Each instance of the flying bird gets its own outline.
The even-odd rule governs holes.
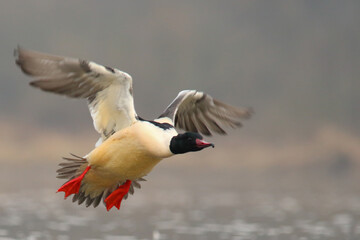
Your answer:
[[[84,157],[74,155],[64,158],[65,162],[60,163],[57,172],[59,178],[68,180],[57,190],[65,193],[65,198],[73,194],[72,201],[81,204],[85,202],[86,206],[98,206],[102,200],[108,211],[114,206],[119,209],[123,199],[134,193],[134,188],[141,188],[139,181],[145,181],[144,177],[163,159],[178,154],[199,151],[208,147],[214,147],[214,144],[204,141],[201,134],[208,136],[214,134],[226,134],[224,128],[228,127],[235,128],[242,126],[241,120],[249,118],[253,111],[249,108],[237,108],[216,100],[206,93],[194,90],[182,90],[156,120],[145,120],[136,113],[134,106],[132,82],[132,77],[128,74],[115,68],[100,65],[94,62],[81,59],[51,55],[17,47],[15,51],[16,63],[24,73],[34,78],[30,85],[45,91],[76,98],[86,98],[95,129],[101,135],[94,149]],[[178,134],[177,129],[185,131]]]

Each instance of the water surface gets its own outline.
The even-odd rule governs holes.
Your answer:
[[[355,181],[356,174],[335,177],[332,173],[319,175],[305,171],[289,173],[280,171],[263,173],[237,170],[203,170],[184,168],[160,168],[152,173],[141,189],[123,203],[120,211],[113,209],[108,213],[102,204],[97,208],[74,205],[70,200],[63,201],[63,193],[54,193],[61,182],[53,179],[53,166],[42,165],[33,168],[29,171],[29,166],[22,168],[8,166],[6,171],[2,170],[0,201],[0,240],[21,239],[55,239],[59,240],[78,239],[104,239],[108,240],[119,239],[133,240],[148,239],[215,239],[229,239],[234,240],[251,239],[298,240],[315,239],[360,239],[360,192]],[[5,183],[3,178],[15,178],[17,173],[19,178],[25,177],[30,181]]]

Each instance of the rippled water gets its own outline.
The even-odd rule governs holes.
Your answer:
[[[170,171],[158,171],[148,177],[149,181],[143,184],[143,189],[139,190],[124,203],[120,211],[113,209],[109,212],[102,206],[96,208],[81,206],[62,200],[63,193],[55,194],[56,186],[50,190],[47,185],[53,185],[53,182],[47,183],[41,188],[2,191],[0,195],[0,240],[21,239],[55,239],[59,240],[78,239],[104,239],[108,240],[119,239],[133,240],[142,239],[229,239],[233,240],[252,239],[297,239],[301,240],[312,239],[360,239],[360,199],[359,188],[348,178],[337,180],[325,177],[318,180],[312,177],[303,178],[279,177],[274,174],[264,176],[260,174],[247,176],[234,172],[223,171],[219,173],[204,171],[200,174],[194,171],[183,172],[174,169]]]

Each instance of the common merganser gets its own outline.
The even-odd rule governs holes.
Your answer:
[[[157,119],[151,121],[143,119],[137,115],[134,107],[132,81],[132,77],[128,74],[115,68],[100,65],[94,62],[81,59],[57,56],[33,51],[18,47],[15,51],[16,63],[24,73],[35,78],[29,85],[51,92],[75,98],[83,98],[87,99],[94,126],[100,137],[92,151],[83,157],[76,156],[65,158],[66,162],[60,163],[61,168],[57,170],[58,178],[69,179],[57,190],[65,192],[65,198],[74,193],[73,202],[82,203],[86,201],[86,207],[92,205],[96,207],[103,200],[108,211],[114,206],[119,209],[123,199],[134,193],[134,187],[140,188],[139,181],[144,181],[144,177],[163,159],[177,154],[198,151],[208,147],[214,147],[214,144],[204,141],[200,133],[209,137],[213,132],[220,134],[226,134],[224,127],[236,128],[242,125],[240,120],[249,118],[253,111],[249,108],[237,108],[221,102],[202,92],[194,90],[183,90],[177,96]],[[175,128],[184,130],[184,133],[178,133]]]

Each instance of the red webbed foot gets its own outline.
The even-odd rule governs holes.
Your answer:
[[[87,167],[84,171],[80,176],[73,179],[67,182],[59,188],[57,192],[61,192],[61,191],[65,192],[65,198],[64,196],[65,200],[69,195],[78,193],[80,189],[81,183],[85,175],[90,169],[92,167],[88,166]]]
[[[130,188],[132,180],[128,180],[123,184],[121,185],[106,198],[105,201],[106,207],[108,212],[114,205],[117,209],[120,209],[120,206],[124,196],[127,194]]]

